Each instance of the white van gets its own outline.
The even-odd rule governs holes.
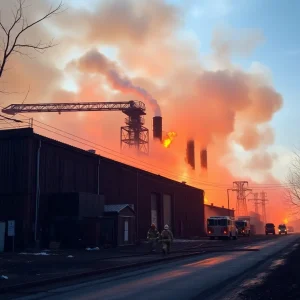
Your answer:
[[[227,216],[218,216],[214,217],[211,217],[207,219],[207,234],[210,238],[211,239],[215,239],[217,236],[220,240],[222,238],[233,239],[237,239],[238,234],[237,229],[235,225],[235,221],[234,218]]]

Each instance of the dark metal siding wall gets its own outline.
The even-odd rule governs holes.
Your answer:
[[[13,219],[16,220],[17,234],[16,241],[18,244],[18,238],[21,234],[23,242],[27,245],[33,241],[34,235],[33,231],[35,219],[35,211],[37,172],[37,155],[39,143],[41,139],[40,170],[40,206],[43,207],[43,195],[51,193],[66,192],[78,192],[97,193],[98,156],[83,151],[34,134],[31,128],[19,130],[4,131],[0,132],[0,219],[5,220]]]
[[[18,237],[23,235],[24,232],[31,230],[32,226],[32,220],[31,216],[34,208],[32,206],[32,200],[34,196],[34,192],[32,188],[32,183],[35,179],[32,167],[32,147],[30,135],[33,131],[27,130],[20,131],[14,130],[0,132],[0,220],[16,220],[16,247],[23,247],[23,241],[18,241]],[[24,241],[25,244],[29,241],[30,237],[27,234]]]
[[[81,151],[77,151],[71,147],[60,145],[54,142],[41,138],[41,145],[40,168],[40,188],[41,194],[63,192],[76,192],[97,193],[97,176],[98,160],[97,156]],[[40,138],[35,136],[34,142],[35,148],[37,153]]]
[[[0,147],[0,161],[1,165],[0,172],[0,178],[1,182],[0,193],[2,195],[23,195],[29,193],[29,178],[28,169],[29,147],[28,143],[29,139],[25,138],[26,139],[21,139],[1,140]]]
[[[203,224],[204,217],[203,196],[203,191],[169,180],[159,176],[150,174],[130,167],[126,167],[108,160],[103,159],[101,162],[100,193],[105,194],[106,204],[115,204],[119,203],[126,204],[133,204],[137,215],[136,218],[138,226],[137,231],[138,236],[142,239],[146,237],[147,230],[151,224],[151,194],[155,193],[159,195],[161,200],[164,194],[168,194],[172,196],[173,221],[172,228],[177,236],[197,236],[202,235],[204,231]],[[180,231],[180,222],[183,222],[184,232]],[[162,219],[159,223],[163,225]]]
[[[175,219],[176,231],[179,236],[184,237],[190,237],[204,235],[205,231],[203,224],[204,216],[204,194],[202,190],[194,189],[187,187],[181,187],[175,194]]]

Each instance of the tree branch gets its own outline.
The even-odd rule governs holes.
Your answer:
[[[42,53],[48,49],[56,46],[52,41],[43,45],[41,41],[36,44],[26,43],[19,43],[20,37],[26,32],[35,26],[47,19],[53,16],[63,13],[66,9],[63,9],[63,2],[61,2],[55,7],[50,7],[48,12],[42,17],[31,23],[29,23],[24,15],[24,11],[25,5],[26,0],[18,0],[18,4],[15,9],[12,13],[14,18],[12,23],[8,30],[6,28],[2,22],[0,17],[0,27],[6,35],[6,40],[4,44],[4,48],[2,57],[2,61],[0,61],[0,78],[2,77],[4,70],[6,64],[9,58],[13,53],[17,53],[22,55],[26,55],[20,49],[31,49],[36,51]],[[12,35],[12,31],[20,22],[21,28],[15,36],[14,38]]]
[[[290,205],[290,209],[295,210],[297,214],[300,210],[300,152],[297,148],[293,153],[293,157],[290,166],[286,181],[289,188],[286,192],[286,200]]]

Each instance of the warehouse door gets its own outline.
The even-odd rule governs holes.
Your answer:
[[[158,226],[158,195],[156,194],[151,194],[151,224],[155,224],[156,226],[157,228]]]
[[[171,195],[164,194],[163,199],[163,211],[164,225],[167,224],[170,226],[171,229],[172,225],[172,206]]]

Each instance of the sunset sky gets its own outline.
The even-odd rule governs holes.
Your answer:
[[[288,2],[267,0],[263,1],[257,0],[249,1],[245,0],[237,1],[230,0],[202,1],[193,0],[189,1],[179,1],[173,0],[168,2],[183,6],[187,4],[188,8],[185,28],[199,40],[199,52],[205,55],[211,52],[210,42],[213,32],[216,27],[228,26],[238,29],[251,28],[256,29],[262,33],[264,39],[248,57],[244,57],[240,55],[233,55],[233,62],[238,64],[247,70],[260,70],[267,73],[270,77],[276,89],[284,97],[284,104],[282,109],[274,117],[271,123],[276,132],[276,140],[275,144],[272,148],[283,155],[295,146],[299,146],[298,129],[299,119],[298,112],[300,108],[299,96],[300,92],[299,82],[300,42],[297,29],[299,21],[298,14],[300,7],[299,1],[293,0]],[[285,164],[287,160],[283,159],[284,164],[274,166],[274,174],[284,180],[286,167]]]
[[[25,102],[111,101],[123,101],[133,99],[144,101],[147,106],[146,124],[152,136],[151,123],[152,118],[160,108],[163,118],[164,131],[174,131],[179,133],[169,149],[162,149],[161,145],[151,144],[151,155],[146,162],[181,175],[176,179],[188,181],[192,177],[197,186],[223,191],[233,180],[246,179],[264,188],[274,187],[275,192],[279,193],[279,186],[286,176],[291,152],[299,143],[297,132],[299,102],[297,98],[299,88],[297,72],[299,68],[300,44],[297,32],[299,1],[292,0],[287,3],[283,1],[230,0],[155,0],[151,1],[137,0],[64,0],[67,11],[54,17],[28,33],[26,40],[49,39],[54,38],[60,44],[41,55],[36,53],[34,59],[14,56],[9,63],[11,68],[6,72],[2,82],[8,90],[23,93],[30,87],[30,93]],[[124,121],[123,114],[95,113],[75,113],[60,117],[55,114],[42,114],[33,116],[38,120],[85,138],[115,151],[119,151],[119,131]],[[185,144],[190,137],[196,140],[196,165],[201,147],[208,147],[209,174],[204,176],[189,170],[184,162]],[[46,12],[50,4],[57,5],[59,0],[27,0],[34,4],[26,10],[30,21]],[[23,98],[19,93],[0,97],[1,106],[22,102]],[[0,0],[2,10],[6,11],[2,22],[11,23],[10,12],[12,1]],[[142,89],[152,97],[145,98],[137,91]],[[48,136],[58,139],[57,135],[47,132]],[[224,203],[223,199],[214,201],[218,203]],[[160,107],[155,106],[155,99]]]
[[[297,13],[300,8],[300,2],[293,0],[288,3],[277,1],[261,1],[257,0],[249,1],[217,0],[213,1],[207,0],[188,0],[184,1],[174,0],[164,1],[180,8],[185,22],[177,33],[192,40],[196,46],[203,63],[209,68],[214,69],[214,64],[207,58],[212,54],[211,40],[216,29],[227,28],[242,32],[248,30],[255,31],[262,36],[253,50],[245,54],[238,51],[232,53],[232,62],[251,72],[261,72],[269,78],[276,89],[282,96],[284,100],[284,104],[280,111],[274,115],[271,123],[276,133],[275,143],[270,148],[283,157],[274,165],[273,174],[280,179],[285,179],[286,164],[289,159],[289,151],[299,144],[297,140],[297,122],[300,103],[297,99],[299,88],[297,73],[299,69],[300,43],[296,30],[298,22]],[[93,9],[93,4],[101,2],[94,0],[68,0],[67,3],[77,9]],[[116,52],[108,46],[104,46],[101,51],[115,60]],[[247,155],[241,149],[237,149],[238,156],[243,160]],[[72,89],[72,85],[69,81],[64,87]],[[87,5],[88,1],[92,5]]]

